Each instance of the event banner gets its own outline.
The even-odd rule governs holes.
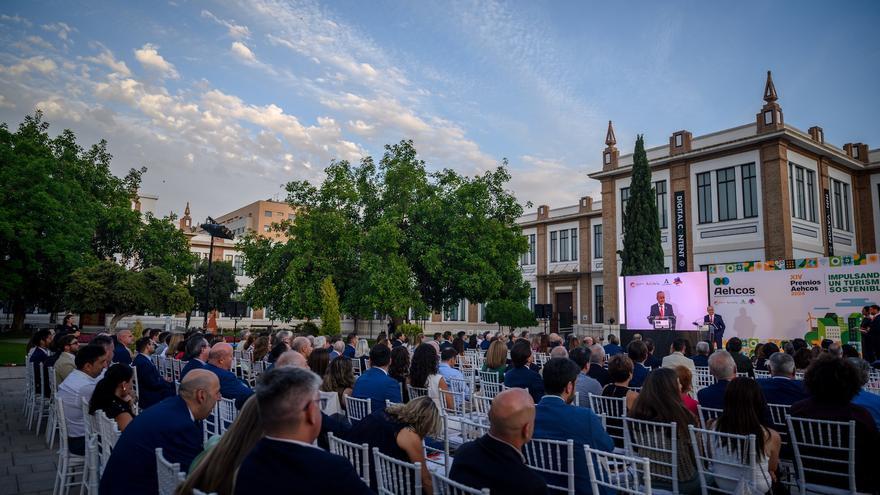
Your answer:
[[[682,273],[629,276],[623,277],[625,304],[626,325],[628,330],[655,330],[654,321],[658,319],[668,319],[669,326],[663,329],[682,330],[700,330],[694,322],[701,324],[708,304],[707,294],[708,290],[706,272],[684,272]]]
[[[755,342],[779,341],[803,338],[815,344],[826,338],[859,346],[860,334],[861,310],[863,306],[880,303],[880,257],[876,254],[850,256],[838,256],[709,266],[710,299],[717,313],[723,317],[727,326],[723,338],[740,337],[751,347]]]

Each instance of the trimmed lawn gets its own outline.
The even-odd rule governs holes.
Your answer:
[[[0,366],[12,364],[22,365],[24,364],[26,344],[19,339],[0,339]]]

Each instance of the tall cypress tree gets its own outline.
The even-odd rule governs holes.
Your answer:
[[[623,225],[624,231],[623,250],[619,252],[622,263],[621,274],[625,276],[664,273],[664,256],[661,244],[655,191],[652,185],[651,174],[643,142],[643,136],[639,135],[636,142],[633,158],[633,168],[630,194],[624,214]]]

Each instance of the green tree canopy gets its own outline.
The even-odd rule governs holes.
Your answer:
[[[341,319],[339,309],[339,299],[331,276],[327,276],[321,283],[322,307],[321,320],[322,324],[320,330],[323,335],[337,335],[341,333]]]
[[[655,191],[652,185],[651,174],[644,146],[643,136],[639,135],[636,142],[633,158],[633,169],[629,195],[623,219],[624,238],[623,243],[623,250],[619,252],[621,259],[621,274],[625,276],[664,273],[664,256],[661,242]]]
[[[500,300],[493,300],[486,304],[485,311],[485,319],[487,323],[498,323],[500,327],[507,327],[511,332],[517,328],[533,327],[539,325],[532,311],[526,305],[521,302],[510,300],[502,299]]]
[[[231,299],[233,293],[238,290],[238,285],[236,280],[233,266],[230,262],[214,261],[211,265],[211,278],[210,289],[206,295],[208,266],[207,260],[202,260],[198,265],[190,287],[190,293],[198,310],[204,313],[217,309],[222,310]]]

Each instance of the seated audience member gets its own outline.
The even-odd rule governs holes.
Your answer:
[[[376,411],[384,409],[386,400],[397,403],[403,402],[399,383],[388,375],[388,369],[390,362],[391,350],[386,345],[375,345],[370,351],[370,357],[371,367],[362,372],[356,381],[352,391],[352,397],[362,399],[367,398],[371,400],[371,410]]]
[[[508,350],[504,343],[497,339],[492,341],[488,348],[481,371],[489,371],[497,373],[499,377],[498,382],[501,383],[504,381],[504,376],[507,366],[507,356]]]
[[[56,359],[53,365],[57,384],[61,384],[71,372],[76,369],[75,362],[75,355],[79,348],[79,342],[75,335],[69,333],[59,338],[55,339],[59,351]]]
[[[844,344],[842,347],[842,354],[844,358],[860,358],[859,352],[857,348],[851,344]]]
[[[236,419],[222,436],[211,437],[205,445],[205,449],[191,464],[188,477],[176,493],[189,494],[198,489],[205,493],[229,494],[233,492],[234,481],[237,471],[245,457],[264,435],[260,418],[259,409],[256,398],[252,396],[245,403]]]
[[[411,364],[409,351],[406,345],[401,345],[392,349],[391,356],[391,361],[389,367],[389,376],[393,378],[401,385],[403,402],[409,402],[409,397],[406,385],[408,380],[409,370]]]
[[[564,358],[552,358],[544,365],[543,372],[545,394],[536,406],[535,424],[533,437],[537,439],[566,440],[570,439],[574,440],[575,493],[585,495],[592,494],[583,446],[588,445],[596,449],[609,452],[614,451],[614,443],[604,428],[601,419],[590,410],[571,405],[575,394],[575,386],[580,370],[574,361]],[[544,475],[549,484],[565,486],[565,481],[559,476]]]
[[[484,351],[487,351],[494,340],[490,338],[490,332],[486,331],[488,332],[484,332],[482,341],[480,344],[480,349]]]
[[[376,447],[382,453],[404,462],[420,462],[422,471],[423,491],[428,495],[432,494],[430,482],[426,485],[423,481],[431,479],[425,459],[423,443],[427,437],[440,435],[442,431],[441,412],[429,397],[418,397],[405,404],[393,404],[385,409],[373,412],[367,417],[353,425],[350,431],[345,435],[345,440],[359,444],[368,443],[371,448]],[[376,489],[375,470],[370,473],[371,487]],[[450,346],[446,350],[453,350]]]
[[[602,391],[602,385],[588,374],[590,366],[590,351],[588,348],[578,347],[570,352],[569,357],[580,369],[575,386],[575,390],[578,394],[579,398],[578,406],[590,408],[589,394],[601,395]],[[545,379],[545,389],[546,387],[546,377]]]
[[[438,370],[439,374],[443,377],[446,382],[448,387],[456,392],[456,402],[460,402],[465,397],[470,397],[471,392],[463,373],[458,369],[454,367],[458,354],[455,348],[447,348],[442,351]],[[464,394],[464,397],[457,395],[460,393]]]
[[[186,347],[186,357],[187,363],[181,371],[180,378],[183,379],[189,371],[203,368],[207,362],[210,351],[210,347],[208,341],[200,333],[196,333],[186,340],[185,349]]]
[[[796,371],[805,371],[809,366],[812,360],[812,354],[809,348],[804,347],[802,348],[797,348],[793,355]]]
[[[607,397],[626,398],[627,409],[631,408],[639,394],[628,387],[630,383],[633,375],[633,365],[632,361],[628,356],[620,354],[613,357],[608,361],[609,384],[603,388],[601,395]]]
[[[691,373],[695,375],[696,371],[694,361],[684,355],[687,341],[683,338],[679,338],[674,340],[670,347],[670,354],[666,356],[662,359],[662,366],[673,370],[680,366],[688,368]]]
[[[769,367],[767,363],[768,359],[775,353],[779,352],[780,350],[778,346],[774,343],[770,342],[765,344],[761,348],[760,354],[758,354],[756,350],[757,358],[754,366],[754,370],[769,371]]]
[[[290,367],[276,367],[264,374],[256,388],[256,396],[264,435],[242,461],[235,480],[235,493],[240,495],[259,493],[309,493],[368,494],[372,493],[368,486],[361,480],[351,464],[346,458],[325,451],[313,445],[322,429],[322,418],[318,389],[321,379],[309,370]]]
[[[103,372],[110,355],[103,346],[87,345],[80,349],[75,358],[76,367],[59,386],[56,399],[61,401],[67,426],[68,440],[68,448],[71,453],[82,456],[85,451],[85,427],[82,404],[83,397],[89,401],[98,382],[98,376]]]
[[[277,359],[273,365],[273,367],[292,367],[308,369],[307,359],[301,354],[293,350],[289,350],[282,353]]]
[[[567,349],[569,353],[575,349],[581,347],[581,343],[579,339],[575,336],[570,334],[567,345]]]
[[[342,351],[342,356],[352,359],[356,358],[355,357],[356,351],[356,347],[360,339],[356,333],[352,332],[353,333],[348,334],[345,341],[345,348],[343,352]]]
[[[781,445],[780,435],[774,430],[763,426],[762,419],[767,405],[760,387],[753,379],[741,378],[732,381],[726,388],[723,413],[718,419],[710,421],[709,428],[724,433],[740,435],[754,435],[757,467],[757,472],[754,476],[756,483],[754,493],[768,493],[775,478]],[[714,477],[718,487],[730,493],[735,493],[739,480],[752,479],[753,475],[742,468],[723,463],[717,462],[712,464],[712,469],[715,474],[724,476],[724,478]],[[730,463],[747,463],[747,453],[727,452],[722,448],[716,448],[714,454],[716,459]]]
[[[708,367],[708,359],[710,348],[709,342],[701,341],[696,344],[696,355],[691,358],[694,363],[695,367]]]
[[[130,366],[119,363],[115,363],[108,368],[103,377],[97,382],[89,402],[89,414],[94,415],[98,410],[102,410],[108,418],[116,420],[119,430],[124,431],[135,415],[133,411],[132,382],[134,372]]]
[[[609,372],[604,368],[606,355],[603,345],[595,344],[589,347],[590,351],[590,367],[588,373],[591,377],[597,380],[604,388],[610,382]]]
[[[320,390],[326,392],[335,392],[338,396],[340,406],[344,411],[345,407],[344,395],[352,395],[352,390],[355,383],[355,378],[350,358],[341,357],[331,361],[326,374],[324,375]],[[409,355],[407,351],[407,360]]]
[[[263,361],[266,357],[270,350],[270,342],[269,337],[265,336],[260,336],[256,338],[253,344],[252,359],[254,362],[259,361]]]
[[[730,381],[736,378],[736,364],[730,353],[726,351],[718,350],[709,357],[709,370],[711,375],[717,379],[715,383],[698,391],[697,399],[700,406],[718,409],[722,409],[724,405],[724,396],[726,388]]]
[[[693,391],[693,376],[690,369],[684,366],[678,366],[674,368],[677,374],[681,390],[681,397],[685,406],[690,412],[696,416],[698,416],[698,402],[692,397]]]
[[[114,341],[114,349],[113,362],[120,363],[128,365],[132,365],[132,356],[129,347],[132,344],[134,337],[130,329],[118,330],[112,337]]]
[[[611,333],[608,337],[608,343],[604,347],[604,351],[606,355],[611,356],[624,353],[624,349],[619,345],[619,340],[617,336]]]
[[[291,349],[300,353],[308,359],[312,352],[313,348],[311,342],[308,338],[303,336],[301,336],[294,338],[290,347]]]
[[[649,374],[632,409],[628,411],[628,417],[660,423],[676,422],[677,426],[677,458],[678,470],[677,474],[679,494],[695,494],[701,491],[691,442],[689,437],[688,426],[692,425],[697,426],[697,420],[685,407],[681,399],[679,382],[676,372],[667,368],[661,368]],[[669,463],[673,460],[665,454],[636,447],[635,454]],[[673,475],[668,467],[652,463],[652,475],[658,474],[668,476]],[[652,477],[652,482],[657,488],[669,490],[671,486],[664,478]]]
[[[855,477],[858,492],[875,493],[880,489],[880,479],[877,469],[880,458],[877,448],[880,438],[875,422],[870,413],[862,407],[851,403],[861,388],[858,370],[850,364],[829,354],[822,354],[813,361],[806,372],[804,382],[810,397],[791,406],[789,416],[842,422],[855,421]],[[846,489],[845,480],[838,476],[834,477],[825,476],[820,473],[807,473],[806,482]],[[811,463],[813,468],[828,469],[828,465],[822,465],[820,460],[812,461],[808,459],[804,462]],[[821,456],[826,457],[834,454],[824,451]]]
[[[205,369],[215,374],[218,378],[220,384],[221,396],[235,401],[235,407],[240,410],[244,403],[253,393],[250,387],[234,374],[230,371],[233,359],[233,349],[231,345],[225,342],[221,342],[216,344],[210,349],[207,362],[203,369]]]
[[[39,376],[39,365],[44,364],[44,377],[47,378],[48,368],[48,362],[50,358],[50,353],[49,349],[53,341],[53,334],[51,329],[44,328],[37,331],[32,338],[29,345],[33,345],[33,351],[29,356],[28,361],[31,365],[35,379],[35,390],[39,393],[41,390],[41,382]],[[44,396],[48,397],[51,393],[48,389],[48,379],[44,379],[47,386]]]
[[[554,332],[554,333],[549,334],[548,339],[548,349],[551,350],[556,347],[563,345],[563,338],[558,334]]]
[[[148,337],[143,337],[136,342],[137,357],[135,356],[133,363],[137,370],[138,386],[138,406],[142,409],[148,408],[166,398],[175,394],[175,389],[173,384],[162,378],[157,367],[153,363],[150,357],[153,353],[153,341]]]
[[[768,402],[775,404],[791,405],[809,397],[802,381],[795,379],[795,364],[791,355],[777,352],[767,358],[767,365],[770,369],[771,377],[756,380]]]
[[[549,354],[549,358],[568,358],[568,352],[564,346],[558,345],[559,346],[552,347]]]
[[[313,351],[320,349],[328,349],[328,353],[330,346],[327,337],[323,336],[315,336],[312,342],[313,347]]]
[[[871,414],[877,426],[880,431],[880,395],[869,391],[863,388],[869,380],[871,366],[866,361],[860,358],[847,358],[847,362],[857,370],[859,378],[858,382],[861,388],[857,394],[852,400],[852,404],[863,407]]]
[[[307,357],[307,363],[310,369],[319,376],[323,377],[326,373],[330,362],[330,350],[323,348],[317,348],[312,350],[311,354]]]
[[[650,370],[643,364],[647,358],[647,348],[643,341],[632,341],[627,347],[627,351],[628,357],[633,361],[633,376],[629,386],[638,388],[641,387]]]
[[[331,355],[330,353],[331,360],[335,360],[337,358],[342,356],[345,349],[345,345],[343,341],[337,338],[331,345]]]
[[[742,354],[742,341],[737,337],[733,337],[727,341],[725,348],[730,354],[736,364],[738,373],[747,373],[749,377],[754,377],[754,372],[751,360],[746,355]]]
[[[544,394],[544,388],[543,381],[540,374],[528,368],[533,358],[531,348],[529,343],[525,341],[517,341],[511,349],[511,356],[512,368],[505,373],[504,385],[510,388],[526,388],[536,404]]]
[[[659,358],[655,355],[655,344],[652,338],[646,338],[642,341],[645,343],[648,353],[648,357],[645,363],[645,366],[654,369],[658,368],[663,366],[663,360]]]
[[[493,399],[489,414],[490,432],[476,440],[466,443],[457,449],[449,476],[453,480],[472,488],[483,489],[488,488],[494,494],[546,495],[548,491],[544,478],[538,473],[527,466],[522,451],[523,446],[531,440],[533,434],[536,408],[530,395],[522,389],[510,389],[502,392]]]
[[[157,471],[155,448],[162,448],[164,457],[167,461],[180,464],[182,470],[187,470],[194,459],[203,449],[203,432],[199,423],[211,414],[220,395],[220,386],[216,375],[204,369],[194,369],[181,381],[178,396],[169,397],[137,416],[121,435],[114,448],[101,478],[99,490],[101,495],[121,495],[154,494],[158,492]]]
[[[163,360],[166,352],[168,348],[171,336],[171,332],[161,332],[158,338],[158,342],[155,346],[154,350],[154,354],[158,356],[160,360]]]
[[[480,349],[479,339],[478,338],[477,334],[473,334],[468,337],[468,340],[466,348],[468,350],[475,350]]]
[[[409,384],[413,387],[426,389],[428,396],[432,399],[439,409],[443,409],[443,404],[441,403],[440,390],[449,390],[450,388],[445,379],[439,372],[439,358],[437,354],[435,346],[429,343],[419,345],[413,353],[411,360],[409,375]],[[450,397],[446,397],[446,407],[452,408],[454,404]]]

